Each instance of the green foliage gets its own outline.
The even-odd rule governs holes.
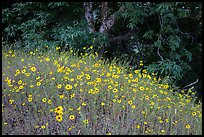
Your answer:
[[[126,10],[127,11],[121,14],[121,15],[124,19],[128,19],[129,20],[129,24],[126,26],[131,29],[136,28],[139,23],[143,23],[144,17],[145,19],[146,14],[144,10],[146,10],[143,7],[142,3],[138,2],[131,3],[129,2],[125,2],[123,5]]]
[[[72,46],[78,44],[76,45],[81,45],[82,42],[87,43],[81,41],[81,37],[85,38],[86,32],[84,27],[84,21],[77,18],[70,18],[70,14],[66,14],[67,12],[72,14],[74,16],[79,16],[81,13],[81,6],[79,3],[75,3],[74,7],[71,3],[64,2],[54,3],[53,2],[49,3],[44,3],[36,2],[38,3],[28,2],[23,3],[17,3],[12,5],[12,8],[8,9],[8,8],[4,9],[2,13],[4,17],[2,23],[6,25],[3,35],[7,36],[6,40],[10,42],[17,39],[19,43],[20,41],[24,47],[28,49],[32,49],[36,47],[40,47],[41,48],[45,46],[58,45],[68,45]],[[17,20],[13,19],[17,17]]]
[[[158,61],[156,65],[155,63],[150,65],[149,66],[147,69],[150,73],[156,73],[157,71],[159,77],[160,76],[166,76],[170,79],[173,79],[175,81],[177,79],[181,79],[182,77],[182,69],[179,64],[178,66],[175,61],[173,63],[171,60],[167,59],[160,61]]]

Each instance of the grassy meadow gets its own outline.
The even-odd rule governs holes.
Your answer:
[[[68,52],[63,51],[59,52],[60,48],[58,46],[55,50],[48,52],[40,52],[36,50],[28,53],[19,50],[2,50],[2,134],[17,135],[21,134],[32,135],[118,135],[192,135],[202,134],[202,102],[195,103],[194,92],[190,89],[187,94],[175,93],[168,83],[162,83],[156,79],[156,74],[149,75],[146,70],[132,70],[132,72],[128,72],[125,66],[113,62],[109,64],[97,59],[96,53],[89,52],[93,47],[85,48],[85,54],[79,57],[71,50]],[[140,65],[143,65],[142,60]]]

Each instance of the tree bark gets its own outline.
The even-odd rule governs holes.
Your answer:
[[[100,3],[101,11],[101,25],[99,29],[99,32],[102,33],[109,31],[115,23],[115,14],[117,14],[119,12],[123,12],[125,11],[124,7],[120,7],[120,9],[108,17],[108,2],[102,2]],[[85,12],[85,16],[89,26],[89,32],[91,33],[96,32],[95,25],[94,27],[93,10],[93,3],[91,2],[84,2]],[[104,52],[104,47],[102,44],[98,51],[98,58],[101,59],[102,55]],[[119,38],[126,39],[127,39],[129,35],[129,34],[126,36],[110,39],[113,41],[116,41],[121,39]]]
[[[107,19],[108,13],[108,2],[102,2],[101,5],[101,21],[103,22]]]
[[[85,12],[85,16],[89,26],[89,32],[91,33],[95,32],[95,29],[93,15],[93,3],[91,2],[84,2]]]
[[[131,39],[131,36],[135,34],[137,32],[133,30],[131,31],[130,31],[127,33],[126,34],[114,37],[110,37],[109,40],[111,42],[116,42],[125,41]]]

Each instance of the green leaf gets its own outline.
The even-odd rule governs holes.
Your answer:
[[[146,32],[145,33],[143,36],[143,38],[152,39],[154,32],[155,31],[151,30]]]
[[[153,45],[156,47],[161,48],[162,48],[161,40],[157,39],[159,40],[155,41]]]

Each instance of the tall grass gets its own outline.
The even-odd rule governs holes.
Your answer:
[[[71,49],[70,52],[60,52],[58,51],[46,52],[33,51],[28,54],[22,51],[4,50],[2,52],[2,116],[2,134],[47,134],[77,135],[100,134],[105,135],[126,134],[130,135],[147,134],[154,134],[158,135],[165,134],[172,135],[195,134],[202,134],[202,103],[196,104],[192,96],[194,93],[190,89],[188,94],[173,93],[168,83],[159,83],[156,79],[154,75],[150,76],[145,70],[134,70],[134,73],[127,73],[126,67],[115,63],[107,64],[100,60],[96,59],[95,54],[91,53],[87,53],[78,59]],[[92,50],[90,48],[85,51]]]

